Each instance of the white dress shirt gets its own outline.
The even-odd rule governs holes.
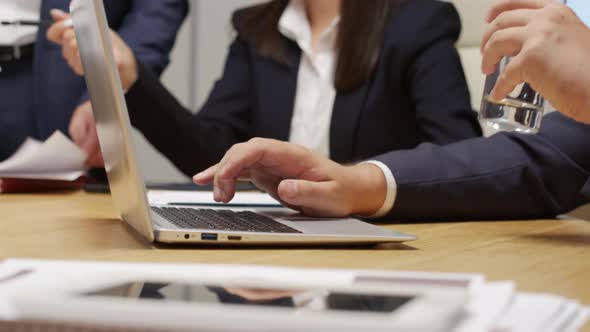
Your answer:
[[[286,37],[296,42],[302,52],[299,68],[296,94],[292,121],[289,142],[300,145],[328,157],[330,153],[330,128],[336,93],[334,82],[335,70],[337,59],[336,43],[338,34],[339,17],[335,19],[326,30],[322,32],[318,44],[313,49],[311,29],[303,0],[291,0],[279,21],[279,31]],[[397,190],[397,186],[392,173],[388,167],[382,163],[374,161],[369,162],[378,167],[383,171],[388,187],[387,196],[383,205],[377,213],[370,217],[381,217],[387,214],[392,208],[394,204]]]
[[[334,85],[334,76],[336,61],[336,48],[337,27],[340,19],[336,18],[328,28],[322,32],[318,43],[314,49],[312,43],[311,27],[306,14],[304,0],[291,0],[279,21],[279,30],[286,37],[296,42],[302,51],[299,69],[296,95],[289,139],[291,143],[298,144],[328,157],[330,153],[330,127],[336,92]]]
[[[0,20],[5,21],[28,20],[39,20],[40,16],[41,0],[0,0]],[[32,26],[4,26],[0,25],[0,46],[16,46],[29,44],[34,42],[38,31],[38,27]]]

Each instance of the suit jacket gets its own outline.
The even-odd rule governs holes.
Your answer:
[[[112,29],[118,32],[134,52],[138,60],[142,62],[148,69],[160,74],[169,62],[168,56],[173,46],[176,34],[188,10],[188,4],[186,0],[159,0],[155,1],[135,0],[103,0],[109,23]],[[33,74],[35,79],[34,98],[34,110],[37,121],[37,133],[40,139],[45,139],[58,129],[66,133],[73,112],[78,105],[89,99],[86,90],[84,79],[74,74],[62,57],[61,48],[47,40],[46,35],[47,29],[40,28],[38,34],[35,49]],[[54,8],[61,9],[69,13],[69,0],[42,0],[41,20],[50,20],[49,11]]]
[[[459,16],[452,4],[430,0],[407,0],[391,19],[387,27],[378,65],[372,77],[354,91],[338,92],[333,110],[330,135],[330,158],[340,162],[359,161],[388,151],[412,148],[422,142],[445,144],[482,135],[470,106],[470,97],[458,54],[454,46],[461,29]],[[127,101],[132,123],[162,152],[187,174],[193,174],[219,161],[231,146],[254,137],[261,137],[288,140],[293,112],[301,50],[295,43],[285,39],[289,64],[283,64],[257,54],[253,43],[242,39],[239,33],[230,48],[223,75],[215,85],[206,103],[198,114],[194,115],[184,109],[149,72],[141,69],[138,81],[127,94]],[[234,15],[234,26],[239,26],[240,11]]]
[[[589,152],[590,126],[578,123],[557,113],[545,116],[540,134],[532,135],[509,133],[501,133],[488,138],[473,139],[442,147],[426,143],[413,150],[388,153],[376,158],[389,166],[398,184],[397,199],[388,219],[428,219],[433,220],[456,219],[482,220],[489,219],[520,219],[551,218],[570,211],[587,202],[590,191],[590,156]]]

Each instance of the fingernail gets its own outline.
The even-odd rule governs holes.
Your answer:
[[[221,182],[220,185],[220,190],[223,196],[224,196],[224,200],[229,198],[226,197],[228,196],[227,193],[231,191],[231,185],[234,183],[225,182]]]
[[[298,187],[296,183],[292,181],[286,181],[284,185],[284,192],[286,197],[292,199],[297,197],[298,193]]]
[[[218,187],[216,185],[214,188],[214,200],[218,202],[220,202],[224,200],[225,196],[224,192]]]
[[[51,9],[50,12],[51,15],[56,16],[62,16],[66,15],[66,12],[62,11],[64,10],[56,9]]]

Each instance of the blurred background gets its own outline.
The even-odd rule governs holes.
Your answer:
[[[164,83],[188,109],[197,111],[222,71],[228,46],[234,36],[230,23],[231,14],[238,8],[262,2],[262,0],[225,0],[221,1],[201,0],[191,0],[191,11],[179,35],[172,57],[172,62],[163,76]],[[453,0],[463,20],[463,34],[458,45],[470,87],[473,107],[478,110],[481,98],[484,78],[480,71],[479,41],[483,32],[484,18],[488,7],[492,0]],[[143,177],[150,182],[174,182],[187,179],[147,143],[140,134],[136,132]]]

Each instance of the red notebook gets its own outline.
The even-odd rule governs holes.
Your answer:
[[[0,178],[0,193],[32,193],[56,191],[81,189],[84,185],[86,181],[86,177],[81,177],[74,181],[54,180],[33,179],[11,178]]]

